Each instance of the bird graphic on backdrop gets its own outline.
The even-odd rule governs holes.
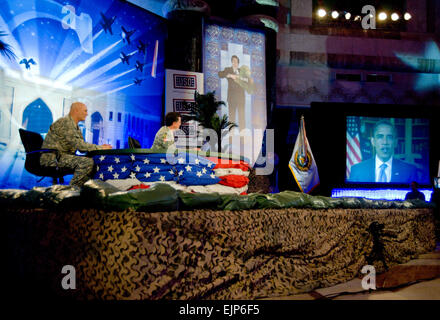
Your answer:
[[[31,57],[29,60],[25,58],[23,59],[18,63],[23,64],[25,64],[26,69],[28,69],[29,70],[31,66],[30,64],[36,65],[37,64]]]

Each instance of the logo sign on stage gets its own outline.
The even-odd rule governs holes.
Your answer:
[[[166,72],[166,93],[165,91],[166,101],[165,114],[169,112],[177,112],[183,115],[189,114],[189,109],[184,105],[189,104],[194,104],[194,92],[203,93],[203,73],[167,69]],[[177,147],[183,147],[186,145],[197,147],[197,124],[193,121],[188,122],[183,122],[179,130],[174,133],[175,137],[178,138]]]

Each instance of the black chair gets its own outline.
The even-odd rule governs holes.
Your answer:
[[[43,178],[47,177],[51,177],[53,180],[53,184],[57,184],[59,178],[59,183],[63,185],[65,175],[73,174],[75,172],[73,170],[63,169],[58,168],[58,166],[52,167],[45,167],[40,165],[40,158],[42,153],[54,153],[58,156],[55,158],[59,159],[59,154],[57,150],[53,149],[41,149],[43,143],[43,139],[40,134],[22,129],[19,129],[20,137],[26,152],[25,169],[30,173],[42,177],[38,182],[40,182]]]
[[[141,145],[138,140],[135,139],[131,137],[128,137],[128,142],[129,148],[133,149],[136,148],[141,148]]]

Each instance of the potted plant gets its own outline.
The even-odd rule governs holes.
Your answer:
[[[232,128],[237,127],[237,124],[230,122],[227,115],[220,116],[216,113],[222,105],[226,105],[224,101],[218,101],[215,96],[215,91],[204,94],[200,94],[195,90],[194,97],[195,102],[193,104],[185,103],[185,108],[189,111],[189,115],[183,115],[182,119],[184,122],[193,120],[198,122],[198,124],[204,128],[211,129],[215,131],[217,135],[217,150],[220,154],[222,150],[222,139]]]

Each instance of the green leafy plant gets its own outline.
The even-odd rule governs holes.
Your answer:
[[[189,115],[183,115],[181,120],[185,122],[193,120],[198,122],[202,127],[214,130],[217,135],[217,148],[218,152],[222,152],[222,145],[221,140],[232,128],[237,127],[237,124],[230,122],[227,115],[220,116],[216,113],[222,105],[226,105],[224,101],[218,101],[215,97],[215,91],[204,94],[200,94],[195,90],[194,97],[195,102],[193,104],[185,103],[185,108],[189,111]]]
[[[0,39],[0,54],[1,54],[11,60],[16,58],[16,56],[14,52],[13,51],[11,46]],[[7,35],[5,32],[1,31],[0,32],[0,37],[6,36]]]

